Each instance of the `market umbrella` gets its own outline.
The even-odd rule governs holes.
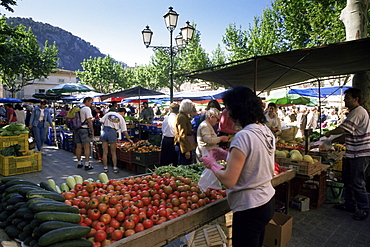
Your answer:
[[[101,96],[101,99],[104,100],[111,97],[134,97],[136,96],[140,99],[141,96],[160,95],[166,95],[164,93],[148,89],[146,89],[140,86],[136,86],[136,87],[109,94],[108,94]]]
[[[77,83],[68,83],[64,84],[60,84],[47,90],[46,92],[47,96],[49,94],[61,94],[65,93],[82,92],[87,92],[94,91],[95,89],[89,86]]]
[[[22,103],[22,100],[9,97],[3,97],[5,98],[0,98],[0,103]]]
[[[22,102],[28,102],[35,103],[39,103],[40,101],[40,99],[32,98],[34,99],[22,99]]]
[[[286,106],[287,105],[312,105],[310,106],[316,105],[315,100],[310,98],[298,95],[297,95],[290,94],[286,96],[281,98],[273,99],[269,99],[265,101],[270,102],[272,102],[278,105]]]

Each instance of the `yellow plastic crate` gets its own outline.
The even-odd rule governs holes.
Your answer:
[[[28,151],[29,146],[28,139],[28,134],[20,134],[22,135],[14,136],[4,136],[0,137],[0,150],[1,150],[12,145],[14,145],[19,144],[21,147],[20,151]]]
[[[24,154],[24,156],[17,157],[13,156],[4,156],[0,155],[0,174],[4,176],[12,176],[12,175],[28,173],[32,172],[41,171],[42,169],[42,157],[40,152],[34,151],[29,151]]]

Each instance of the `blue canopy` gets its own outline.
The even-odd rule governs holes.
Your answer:
[[[324,87],[320,88],[320,98],[327,98],[328,96],[337,95],[343,95],[345,90],[352,87],[348,86],[335,86],[333,87]],[[316,88],[298,89],[293,89],[289,90],[288,94],[298,94],[303,96],[314,97],[319,98],[319,88],[315,87]]]
[[[183,91],[185,92],[180,92],[174,93],[174,100],[181,100],[186,99],[195,100],[206,100],[217,99],[221,99],[223,95],[227,90],[214,90],[212,91],[203,91],[193,92],[189,92]]]
[[[9,97],[3,97],[5,98],[0,98],[0,103],[22,103],[22,100]]]

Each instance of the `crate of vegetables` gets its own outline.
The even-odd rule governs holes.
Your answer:
[[[117,156],[117,160],[123,161],[124,162],[130,164],[132,163],[132,152],[130,151],[124,151],[123,149],[117,148],[116,151]]]
[[[158,151],[153,151],[151,152],[132,152],[132,163],[134,163],[143,166],[148,166],[155,165],[159,164],[159,158],[160,152]]]
[[[28,134],[20,134],[22,135],[12,136],[0,136],[0,150],[1,150],[12,145],[14,145],[19,144],[21,147],[20,151],[28,151],[28,145],[29,147],[28,140]]]
[[[22,152],[22,156],[6,156],[0,155],[0,174],[4,176],[9,176],[39,171],[43,170],[42,169],[42,157],[40,152],[34,151],[29,151],[25,152]]]

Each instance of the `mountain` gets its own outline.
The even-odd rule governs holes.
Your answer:
[[[23,26],[30,27],[37,39],[37,41],[41,48],[43,48],[46,40],[48,40],[51,46],[55,41],[58,48],[58,52],[59,62],[58,68],[75,71],[78,70],[82,70],[81,62],[82,63],[84,59],[89,59],[91,55],[91,57],[105,57],[106,55],[100,52],[99,49],[79,37],[76,36],[67,31],[49,24],[40,22],[33,21],[32,18],[9,17],[7,20],[8,25],[17,25],[22,24]],[[121,62],[122,66],[126,66],[126,63]]]

